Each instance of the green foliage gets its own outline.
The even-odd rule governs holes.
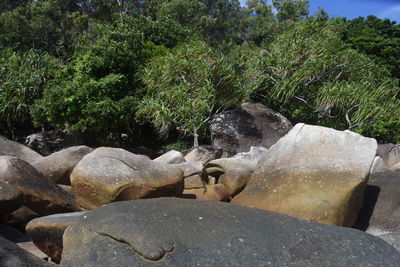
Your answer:
[[[246,2],[247,6],[245,10],[247,29],[247,39],[254,42],[258,45],[266,44],[270,44],[276,37],[278,35],[287,29],[296,22],[308,15],[308,5],[309,1],[305,0],[278,0],[272,1],[272,6],[268,0],[249,0]]]
[[[25,5],[27,1],[23,0],[17,0],[19,1],[13,0],[2,0],[0,3],[0,14],[5,12],[10,11],[20,6],[21,6]]]
[[[30,27],[28,19],[17,11],[12,12],[7,12],[0,14],[0,49],[9,48],[15,50],[29,50],[29,48],[32,48],[32,44],[33,36],[31,27]]]
[[[286,113],[296,121],[306,121],[333,126],[337,128],[351,128],[366,124],[374,119],[398,116],[400,112],[400,105],[397,98],[398,88],[395,80],[391,79],[388,71],[366,56],[350,48],[341,40],[337,24],[329,22],[322,22],[316,19],[311,19],[301,22],[280,36],[272,45],[270,51],[262,51],[259,55],[249,62],[249,67],[246,74],[247,85],[253,92],[253,97],[257,99],[263,98],[264,103],[273,105],[277,103],[280,108],[286,109]]]
[[[163,46],[157,46],[151,40],[158,40],[163,37],[159,32],[171,35],[175,32],[163,29],[166,25],[162,23],[159,29],[155,30],[153,35],[144,32],[155,26],[151,23],[147,28],[143,28],[141,23],[138,19],[124,18],[114,25],[106,24],[96,24],[91,27],[91,34],[83,36],[80,42],[80,46],[75,57],[68,66],[58,72],[57,76],[46,88],[43,98],[36,103],[32,113],[36,125],[44,123],[59,128],[66,128],[72,132],[99,132],[105,136],[110,132],[121,132],[130,128],[135,122],[135,115],[137,103],[141,93],[141,83],[138,77],[138,72],[146,62],[152,58],[168,53],[168,49]],[[171,43],[174,38],[170,38]]]
[[[199,34],[202,35],[205,28],[211,25],[214,21],[211,17],[207,16],[206,11],[206,7],[203,2],[197,1],[175,0],[169,1],[163,1],[159,6],[157,12],[159,16],[167,17],[177,22],[181,25],[188,30],[189,35]]]
[[[343,32],[343,40],[351,45],[351,47],[366,54],[372,58],[378,63],[389,69],[394,77],[400,78],[400,25],[388,19],[383,20],[373,16],[369,16],[365,18],[362,17],[348,21],[344,25],[345,29]]]
[[[142,73],[142,78],[146,88],[146,93],[138,109],[138,116],[150,120],[159,130],[161,134],[166,135],[173,126],[183,135],[195,135],[199,133],[204,133],[207,122],[215,113],[229,107],[239,104],[246,99],[246,92],[242,90],[233,68],[222,55],[214,51],[201,41],[191,41],[177,47],[165,56],[156,58],[149,63]]]
[[[47,54],[34,50],[30,50],[21,54],[8,49],[0,51],[0,124],[7,129],[21,127],[25,124],[30,125],[31,120],[30,113],[30,109],[35,100],[41,98],[43,93],[44,88],[47,82],[53,78],[54,74],[58,67],[57,60]]]
[[[308,15],[309,11],[308,6],[310,1],[306,0],[273,0],[274,7],[277,9],[277,17],[278,21],[282,22],[287,21],[298,21]]]
[[[135,104],[135,99],[129,95],[121,97],[121,91],[127,87],[127,80],[123,75],[117,74],[111,74],[99,79],[95,79],[83,74],[77,74],[71,77],[71,81],[62,78],[62,82],[47,88],[43,99],[37,101],[32,111],[32,116],[37,124],[46,122],[53,126],[60,128],[67,128],[70,132],[81,131],[79,132],[94,131],[112,131],[120,128],[124,128],[124,124],[132,120]]]
[[[191,1],[183,0],[169,0],[163,1],[157,6],[157,16],[165,16],[177,22],[187,30],[189,36],[193,36],[195,35],[204,39],[211,45],[215,47],[221,47],[226,44],[235,43],[240,43],[243,39],[243,13],[238,0],[215,0],[211,1],[201,0],[195,0]]]
[[[88,17],[80,12],[78,3],[74,1],[50,0],[44,1],[31,1],[13,10],[0,14],[0,28],[2,33],[0,36],[0,46],[9,47],[18,50],[24,50],[33,48],[48,52],[55,56],[61,57],[69,55],[74,48],[75,42],[75,38],[87,28],[88,22]]]
[[[48,128],[66,129],[79,136],[96,136],[104,141],[106,136],[114,136],[114,141],[122,133],[129,133],[129,140],[142,140],[155,135],[149,121],[165,136],[172,129],[183,136],[206,137],[207,122],[217,113],[248,100],[260,101],[283,113],[295,122],[299,121],[342,129],[351,128],[363,134],[376,137],[381,141],[399,141],[399,81],[392,78],[400,78],[400,25],[388,20],[383,20],[372,16],[350,20],[342,18],[331,19],[323,9],[307,19],[309,0],[247,0],[247,7],[241,7],[239,0],[41,0],[4,1],[0,5],[0,127],[13,132],[25,129],[32,131],[34,126],[44,125]]]
[[[400,143],[400,131],[399,133],[400,126],[400,122],[399,117],[386,117],[382,118],[378,118],[373,124],[362,127],[354,130],[361,134],[366,136],[370,136],[375,138],[382,143]]]
[[[177,140],[177,141],[161,146],[161,150],[160,148],[161,153],[163,152],[167,152],[173,150],[179,151],[181,152],[189,149],[192,147],[192,143],[186,140]]]
[[[277,26],[277,22],[275,19],[274,14],[272,10],[272,6],[267,3],[270,1],[264,0],[247,0],[247,7],[245,11],[247,16],[246,20],[249,30],[247,38],[257,44],[266,43],[270,43],[275,37],[278,32]]]

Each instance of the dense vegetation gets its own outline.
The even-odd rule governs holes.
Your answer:
[[[400,62],[400,25],[392,21],[379,19],[373,16],[351,20],[340,18],[330,19],[325,10],[309,15],[307,0],[248,0],[246,7],[241,7],[238,0],[88,0],[66,1],[62,0],[22,1],[3,0],[0,6],[0,133],[14,139],[42,128],[64,130],[72,135],[89,136],[95,142],[104,143],[111,136],[127,136],[132,144],[154,144],[154,136],[166,143],[169,137],[191,138],[207,140],[207,126],[214,115],[224,110],[231,109],[247,101],[261,102],[282,113],[295,123],[302,122],[352,130],[377,138],[381,142],[400,142],[400,98],[399,94]]]

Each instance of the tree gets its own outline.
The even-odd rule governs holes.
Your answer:
[[[243,40],[243,13],[240,4],[239,0],[200,0],[205,6],[207,16],[213,18],[214,22],[207,27],[206,26],[204,38],[212,45],[216,47],[221,45],[221,43],[241,43]]]
[[[54,77],[55,71],[59,68],[57,60],[45,53],[34,50],[30,50],[20,54],[9,49],[6,49],[0,52],[0,125],[3,130],[2,133],[11,136],[14,140],[17,129],[21,132],[23,128],[30,130],[32,127],[30,114],[30,110],[35,100],[41,98],[46,84],[50,80]]]
[[[400,103],[396,97],[399,91],[396,80],[391,79],[388,71],[366,56],[348,47],[341,39],[339,25],[332,21],[324,22],[317,19],[309,19],[301,22],[277,38],[270,50],[264,50],[249,62],[249,66],[246,73],[247,86],[253,93],[253,98],[260,100],[271,105],[276,105],[295,121],[301,121],[332,126],[338,128],[353,129],[357,127],[364,126],[379,118],[389,118],[400,114]]]
[[[5,12],[10,11],[16,8],[17,7],[26,5],[26,1],[27,3],[28,1],[21,0],[15,1],[17,0],[2,0],[0,3],[0,14]]]
[[[77,36],[86,30],[88,26],[88,17],[80,12],[80,7],[78,2],[74,1],[52,0],[45,0],[43,1],[31,1],[8,12],[0,14],[0,46],[5,47],[9,47],[19,51],[25,51],[31,48],[47,52],[57,57],[66,58],[72,54]]]
[[[395,22],[388,19],[380,19],[374,16],[368,16],[367,18],[361,17],[344,22],[343,40],[353,48],[361,52],[366,54],[375,60],[379,64],[381,64],[388,68],[391,72],[393,77],[400,78],[400,25]]]
[[[142,85],[138,73],[147,61],[154,57],[169,52],[166,47],[152,43],[161,40],[168,39],[170,43],[176,42],[176,30],[173,23],[155,22],[150,22],[145,18],[125,17],[113,24],[96,24],[91,27],[90,34],[83,36],[75,56],[68,65],[58,72],[56,77],[46,87],[43,98],[37,101],[31,112],[36,125],[44,124],[78,133],[96,133],[100,140],[111,133],[119,134],[127,132],[131,134],[135,123],[135,115],[137,103],[142,93]],[[143,27],[145,21],[147,26]]]
[[[307,16],[309,11],[308,8],[309,1],[305,0],[275,0],[271,2],[267,0],[248,0],[246,3],[247,6],[245,10],[247,27],[247,39],[254,42],[258,45],[265,44],[270,44],[275,39],[277,35],[289,28],[293,23],[302,19]]]
[[[194,146],[198,146],[198,136],[205,132],[207,123],[215,114],[225,109],[241,103],[246,99],[246,92],[242,90],[233,68],[222,55],[209,48],[203,41],[191,41],[177,47],[165,56],[154,58],[146,67],[142,73],[142,78],[146,88],[146,93],[138,109],[138,115],[145,120],[149,119],[158,129],[161,135],[167,135],[170,129],[174,128],[184,135],[190,135],[194,137]]]
[[[278,31],[277,26],[277,22],[274,15],[272,6],[268,4],[268,0],[249,0],[246,2],[247,6],[245,10],[246,16],[247,14],[246,21],[248,30],[247,35],[247,39],[254,42],[258,45],[265,43],[269,44],[273,41]]]
[[[158,7],[157,14],[158,16],[167,17],[177,22],[181,25],[188,30],[189,35],[192,36],[196,34],[200,36],[203,36],[205,29],[211,25],[215,20],[206,14],[206,8],[205,4],[199,1],[173,0],[162,2]]]
[[[273,0],[273,4],[277,12],[276,14],[278,21],[283,22],[287,21],[291,21],[295,22],[300,20],[309,14],[309,8],[308,10],[309,1],[307,0]]]
[[[191,1],[183,0],[166,0],[157,4],[155,8],[157,16],[164,16],[174,20],[182,25],[186,29],[191,36],[196,35],[201,38],[214,47],[226,47],[227,45],[241,43],[243,40],[243,34],[244,30],[243,26],[243,14],[242,9],[238,0],[195,0]]]

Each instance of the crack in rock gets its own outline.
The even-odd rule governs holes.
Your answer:
[[[141,258],[152,262],[156,262],[160,261],[168,254],[170,254],[174,252],[175,248],[175,243],[172,243],[171,248],[167,250],[161,247],[158,253],[154,253],[152,256],[146,255],[133,247],[129,242],[123,239],[119,238],[117,238],[108,234],[104,233],[94,232],[97,234],[101,236],[105,237],[122,244],[127,245],[131,248],[131,250]]]

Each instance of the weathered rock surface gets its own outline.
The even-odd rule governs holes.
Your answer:
[[[400,170],[400,163],[399,163],[395,165],[390,169],[393,170]]]
[[[278,141],[283,136],[294,126],[282,115],[268,108],[261,104],[255,104],[247,103],[235,110],[224,112],[216,116],[211,125],[211,137],[213,145],[221,148],[230,156],[234,155],[240,152],[245,152],[249,151],[251,146],[262,146],[268,148]]]
[[[54,261],[58,263],[61,259],[61,257],[63,246],[63,236],[65,229],[80,218],[80,217],[87,212],[76,212],[70,213],[57,214],[39,218],[33,220],[28,223],[26,227],[26,231],[29,236],[33,241],[34,244]]]
[[[176,164],[180,163],[185,162],[185,160],[181,152],[173,150],[170,151],[160,156],[153,160],[156,162],[168,164]]]
[[[205,180],[202,176],[198,175],[191,175],[193,176],[185,177],[184,180],[184,189],[195,189],[204,188],[208,181],[208,176]]]
[[[170,165],[173,167],[181,169],[183,172],[183,177],[187,177],[195,175],[201,175],[205,173],[203,168],[203,164],[200,162],[185,162],[183,163]]]
[[[384,240],[400,251],[400,171],[392,171],[386,170],[386,171],[371,173],[364,195],[364,205],[360,212],[355,228],[363,230]]]
[[[46,215],[71,211],[80,210],[71,196],[60,188],[52,181],[42,175],[28,163],[20,159],[9,156],[0,156],[0,181],[8,183],[21,192],[24,198],[24,205],[41,215]]]
[[[204,171],[202,162],[198,161],[199,162],[192,162],[188,161],[190,162],[186,162],[178,164],[171,165],[182,170],[183,171],[184,183],[184,188],[186,189],[203,188],[207,181],[207,173]]]
[[[40,215],[25,206],[23,206],[18,209],[14,211],[11,213],[4,215],[0,218],[0,222],[10,225],[22,231],[24,231],[26,224],[31,220],[39,216]]]
[[[58,184],[70,185],[70,174],[78,162],[87,154],[93,151],[92,149],[86,146],[74,146],[54,153],[37,161],[32,164],[39,172],[53,181]]]
[[[0,182],[0,216],[10,213],[16,210],[22,206],[24,201],[22,193],[11,185],[8,185],[10,184],[4,182]]]
[[[213,146],[207,145],[203,145],[195,148],[188,152],[184,157],[186,161],[196,161],[194,162],[201,161],[203,165],[210,161],[216,159],[221,158],[223,154],[223,150],[220,148]]]
[[[224,203],[176,199],[148,199],[113,203],[87,213],[86,218],[82,217],[65,231],[63,256],[61,262],[62,266],[185,266],[355,266],[398,266],[400,255],[394,248],[382,240],[357,230],[313,223],[266,211]]]
[[[375,173],[370,175],[367,188],[366,189],[364,197],[364,207],[360,212],[359,219],[357,223],[358,228],[364,230],[368,227],[367,232],[376,235],[400,231],[400,171],[387,171],[385,172]]]
[[[399,232],[389,233],[377,236],[379,238],[380,238],[388,243],[394,247],[399,251],[400,251],[400,230]]]
[[[243,152],[236,155],[230,158],[225,158],[213,160],[207,163],[205,167],[207,174],[215,178],[219,184],[223,184],[231,197],[233,197],[241,191],[246,185],[250,177],[250,175],[255,169],[259,160],[267,155],[268,149],[261,147],[251,147],[249,152]]]
[[[48,256],[42,252],[39,248],[36,247],[32,241],[28,241],[26,242],[22,242],[16,243],[16,245],[24,250],[41,259],[45,259],[46,261],[48,260]],[[56,265],[54,262],[54,266]]]
[[[388,170],[387,166],[386,166],[381,157],[377,156],[376,156],[372,165],[370,172],[371,174],[376,173],[383,172]]]
[[[249,171],[245,169],[228,169],[224,174],[219,177],[218,182],[219,183],[224,185],[230,197],[234,197],[235,196],[242,191],[247,184],[250,178],[250,171]]]
[[[34,267],[51,266],[55,266],[29,253],[12,242],[0,236],[0,266],[5,267]]]
[[[42,156],[38,153],[27,147],[19,143],[10,140],[2,136],[0,136],[0,156],[6,155],[11,156],[13,156],[21,159],[30,163],[32,163],[42,158]]]
[[[99,148],[87,155],[76,165],[71,175],[72,188],[77,202],[84,208],[91,209],[114,201],[166,196],[177,196],[181,194],[184,186],[182,170],[173,165],[156,162],[151,160],[147,156],[136,155],[122,149],[110,148]]]
[[[58,131],[47,131],[30,134],[25,140],[25,144],[30,148],[34,150],[39,152],[43,155],[49,155],[50,151],[55,151],[67,146],[71,143],[71,138],[66,131],[56,130]]]
[[[41,258],[42,259],[47,258],[47,255],[40,251],[30,240],[27,235],[23,233],[17,229],[5,224],[0,224],[0,236],[1,236],[10,241],[11,241],[21,248],[37,257]]]
[[[385,164],[389,169],[393,169],[394,166],[400,163],[400,144],[394,144],[388,143],[390,144],[380,144],[378,145],[377,154],[379,156],[382,158]]]
[[[67,185],[58,184],[58,188],[59,187],[72,196],[70,197],[73,197],[72,187]]]
[[[267,156],[268,152],[267,148],[261,147],[251,147],[249,152],[243,152],[236,155],[230,158],[226,158],[218,159],[208,162],[205,166],[205,168],[208,174],[212,175],[216,173],[224,173],[230,170],[235,169],[243,169],[252,172],[256,169],[257,164],[261,158]]]
[[[301,124],[297,124],[289,133],[269,149],[268,156],[260,160],[256,170],[252,175],[249,182],[244,190],[232,200],[233,203],[265,209],[316,222],[341,226],[352,226],[355,222],[362,205],[364,191],[371,166],[375,157],[377,144],[375,139],[367,138],[355,133],[348,131],[343,132],[328,128]]]
[[[230,195],[227,189],[224,185],[220,184],[209,184],[211,185],[206,185],[205,184],[203,188],[199,188],[185,189],[183,192],[182,197],[184,198],[201,200],[216,201],[216,202],[223,201],[228,201],[230,196]]]

